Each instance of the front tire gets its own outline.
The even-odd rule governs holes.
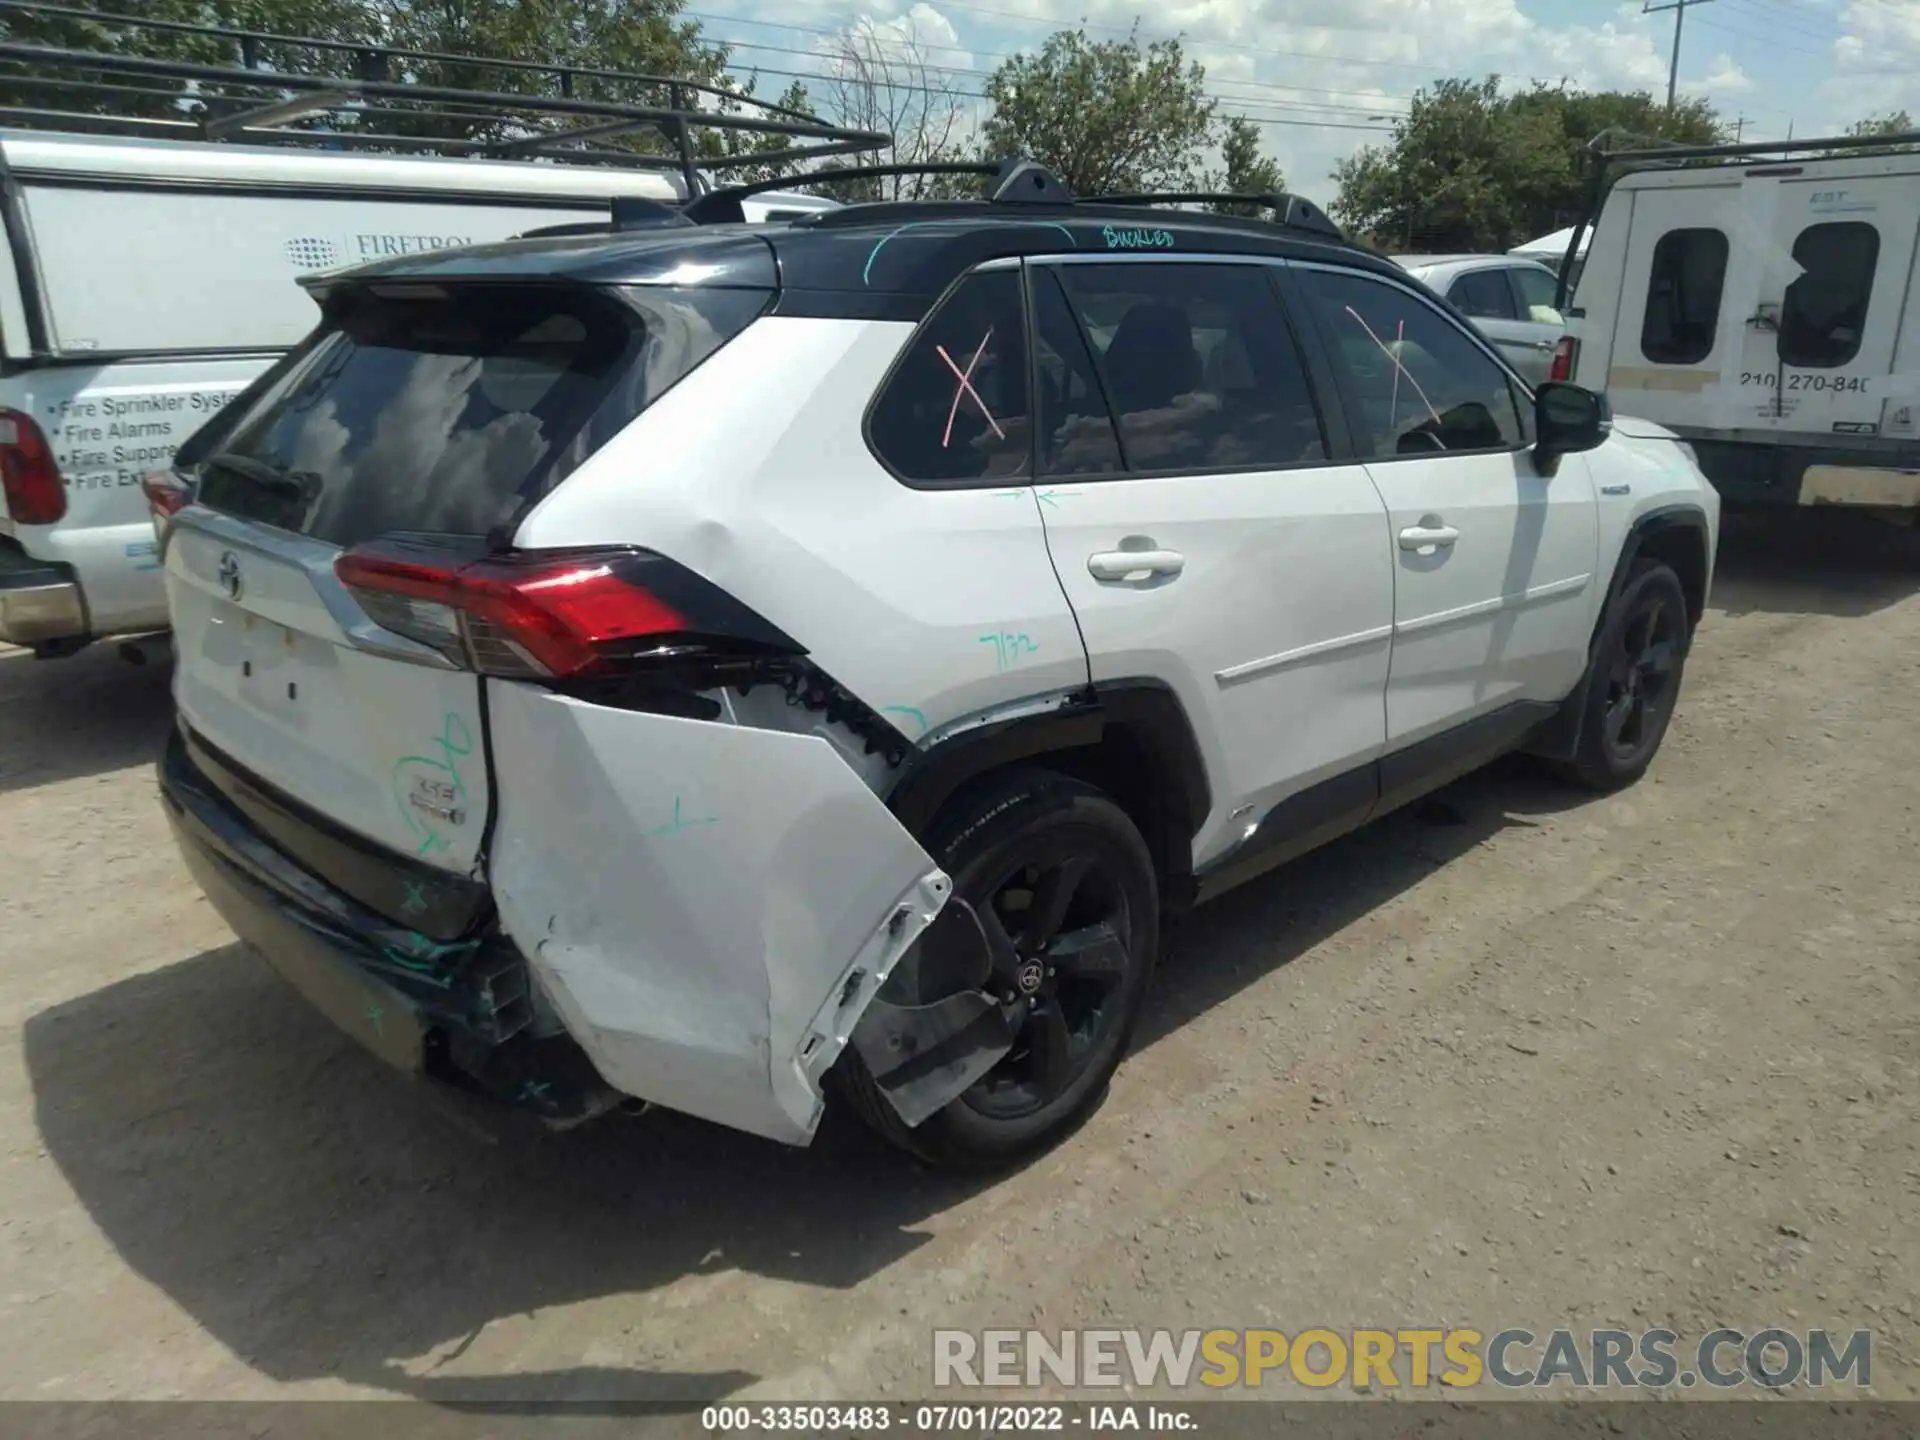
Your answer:
[[[1685,592],[1676,572],[1661,560],[1645,559],[1635,562],[1620,593],[1611,602],[1586,678],[1586,704],[1577,751],[1561,768],[1567,779],[1601,793],[1619,790],[1637,781],[1649,766],[1666,733],[1677,699],[1692,632]]]
[[[954,881],[954,898],[970,904],[991,935],[997,926],[1007,941],[982,986],[1007,1016],[1013,1048],[980,1081],[916,1128],[906,1127],[851,1048],[845,1053],[841,1086],[859,1115],[885,1138],[935,1165],[977,1169],[1007,1165],[1059,1141],[1098,1107],[1138,1019],[1156,958],[1159,924],[1157,877],[1148,848],[1127,814],[1100,790],[1054,772],[1028,768],[963,792],[944,807],[931,826],[925,848]]]

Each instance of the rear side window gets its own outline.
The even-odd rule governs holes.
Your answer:
[[[324,333],[239,416],[228,419],[211,443],[193,447],[199,469],[198,499],[212,508],[347,547],[395,529],[479,536],[508,523],[754,318],[768,299],[763,291],[651,287],[597,292],[551,287],[394,287],[350,291],[331,305]]]
[[[1157,263],[1065,266],[1058,271],[1081,331],[1090,342],[1104,395],[1116,421],[1124,465],[1132,472],[1199,471],[1281,467],[1324,458],[1326,451],[1318,413],[1284,313],[1265,270],[1254,266]]]
[[[875,400],[868,422],[869,443],[887,466],[910,483],[954,484],[1023,477],[1029,472],[1030,444],[1024,310],[1018,269],[1002,269],[968,275],[923,324]]]
[[[1302,285],[1329,338],[1335,364],[1343,374],[1360,433],[1357,437],[1364,458],[1427,456],[1450,452],[1513,450],[1524,444],[1518,402],[1506,372],[1455,322],[1400,286],[1346,274],[1302,271]]]
[[[1564,323],[1564,318],[1556,306],[1557,278],[1552,274],[1531,266],[1519,266],[1510,272],[1517,286],[1523,310],[1523,318],[1536,323],[1559,325]]]
[[[1860,221],[1816,224],[1799,233],[1791,253],[1804,272],[1787,287],[1780,322],[1778,353],[1784,365],[1805,368],[1836,368],[1853,360],[1860,349],[1879,252],[1879,236],[1875,226]]]
[[[1727,237],[1718,229],[1692,228],[1671,231],[1661,236],[1654,248],[1641,336],[1641,354],[1654,363],[1684,365],[1703,361],[1714,347],[1729,249]]]
[[[1448,299],[1464,313],[1472,317],[1511,320],[1519,318],[1505,273],[1498,269],[1469,272],[1457,278],[1448,291]]]

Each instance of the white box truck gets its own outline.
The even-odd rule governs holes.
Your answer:
[[[1686,439],[1730,508],[1813,505],[1865,506],[1911,518],[1920,502],[1920,310],[1915,298],[1916,229],[1920,229],[1920,135],[1617,152],[1603,159],[1595,187],[1597,220],[1568,312],[1569,330],[1553,374],[1608,393],[1616,409],[1666,425]],[[1586,230],[1583,224],[1568,245],[1569,258]]]

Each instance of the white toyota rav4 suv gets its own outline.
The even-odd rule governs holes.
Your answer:
[[[1516,747],[1601,790],[1635,781],[1667,729],[1713,568],[1719,504],[1684,446],[1568,384],[1528,390],[1458,313],[1288,196],[1273,223],[1072,197],[1037,166],[1013,163],[977,202],[859,205],[782,224],[738,225],[741,190],[580,235],[418,255],[311,282],[325,317],[311,337],[187,444],[173,489],[152,485],[176,638],[178,727],[162,763],[163,795],[190,869],[233,929],[340,1026],[385,1058],[569,1124],[632,1096],[795,1145],[809,1142],[832,1092],[901,1144],[941,1163],[999,1163],[1056,1137],[1098,1102],[1142,1005],[1164,919]]]

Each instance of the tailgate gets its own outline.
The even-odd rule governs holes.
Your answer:
[[[376,632],[332,572],[338,547],[191,507],[177,518],[167,546],[166,580],[175,636],[175,696],[182,718],[195,733],[293,799],[362,836],[436,866],[465,872],[474,866],[490,806],[477,676],[454,669],[426,647]]]

